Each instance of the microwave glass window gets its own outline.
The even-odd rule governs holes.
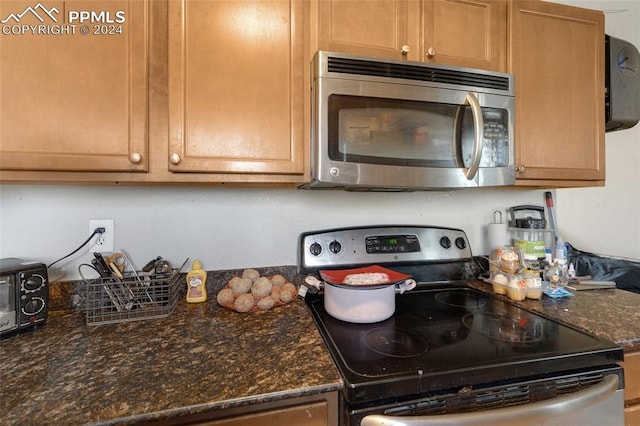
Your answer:
[[[459,106],[435,103],[341,95],[332,95],[329,99],[329,157],[334,160],[352,162],[409,166],[438,167],[459,167],[462,160],[454,143],[456,110]]]
[[[333,94],[329,98],[328,120],[329,124],[329,157],[336,161],[405,166],[454,168],[469,167],[473,153],[474,139],[474,124],[471,109],[466,105],[449,104]],[[509,150],[508,141],[508,111],[492,108],[483,108],[484,130],[483,150],[480,167],[504,167],[508,165]]]

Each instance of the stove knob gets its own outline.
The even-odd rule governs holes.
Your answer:
[[[310,253],[314,256],[319,256],[322,252],[322,248],[320,244],[318,243],[314,243],[310,245],[309,249]]]
[[[458,237],[457,239],[456,237],[455,243],[456,247],[462,250],[466,248],[466,242],[464,238],[460,237]]]
[[[341,251],[342,247],[340,243],[336,240],[333,240],[329,245],[329,249],[332,253],[337,254]]]
[[[445,236],[441,238],[439,242],[442,247],[446,249],[449,249],[451,246],[451,241],[449,237]]]

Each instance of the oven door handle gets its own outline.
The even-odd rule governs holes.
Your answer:
[[[465,103],[469,105],[471,109],[474,123],[474,145],[470,167],[465,170],[465,174],[468,180],[473,180],[478,171],[482,155],[484,136],[484,124],[482,110],[479,101],[473,93],[467,93],[465,100]]]
[[[502,425],[525,424],[547,420],[553,417],[580,410],[596,404],[611,397],[618,390],[619,382],[618,375],[613,374],[607,376],[599,383],[583,390],[548,400],[516,406],[498,409],[456,414],[417,416],[398,416],[368,415],[362,419],[361,426],[412,426],[455,425],[460,426],[483,425]]]

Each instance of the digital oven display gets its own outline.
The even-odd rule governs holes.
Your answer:
[[[420,246],[419,241],[416,235],[386,235],[382,236],[366,236],[366,251],[368,254],[383,253],[403,253],[420,252]]]

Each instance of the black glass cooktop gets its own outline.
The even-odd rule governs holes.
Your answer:
[[[315,320],[346,382],[346,397],[351,403],[379,399],[381,395],[393,398],[504,380],[606,365],[622,359],[622,349],[611,342],[590,335],[527,311],[502,300],[467,287],[449,287],[437,289],[418,289],[396,296],[396,310],[394,316],[382,322],[367,324],[349,323],[333,318],[325,310],[321,296],[309,302]]]

